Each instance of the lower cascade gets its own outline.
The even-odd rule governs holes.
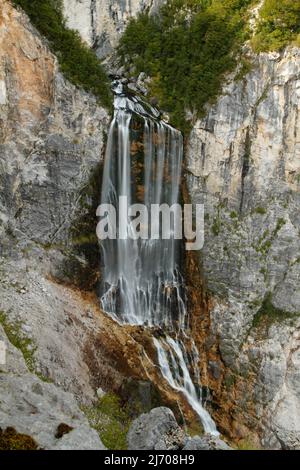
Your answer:
[[[140,212],[141,203],[150,212],[153,204],[166,204],[170,207],[179,202],[183,148],[182,134],[160,118],[160,112],[141,99],[129,93],[120,81],[114,81],[115,113],[110,126],[104,165],[101,199],[101,205],[110,204],[116,209],[116,215],[119,225],[116,239],[106,238],[101,240],[102,262],[102,277],[100,299],[102,309],[120,323],[153,327],[161,333],[152,335],[162,375],[173,388],[182,393],[201,420],[205,432],[218,435],[215,424],[203,405],[199,367],[199,356],[195,343],[189,336],[189,318],[186,306],[186,289],[182,272],[183,258],[182,241],[175,239],[174,229],[170,223],[168,238],[160,236],[156,239],[142,236],[136,239],[129,236],[137,224],[130,217]],[[120,233],[122,224],[127,227],[125,234]],[[113,224],[113,220],[108,219],[108,232]],[[136,208],[134,214],[129,211],[129,206]],[[124,201],[125,206],[120,206],[120,200]],[[141,229],[143,219],[139,224]]]

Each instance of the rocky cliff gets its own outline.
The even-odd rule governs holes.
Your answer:
[[[205,203],[205,244],[201,256],[202,269],[211,300],[210,327],[207,336],[208,350],[216,343],[215,347],[219,352],[219,360],[208,356],[208,368],[216,406],[221,408],[216,411],[220,425],[245,438],[252,429],[261,437],[263,445],[273,447],[282,443],[289,448],[299,447],[300,431],[299,357],[300,347],[299,323],[300,303],[299,223],[300,183],[300,127],[299,123],[300,51],[296,48],[281,52],[248,56],[252,63],[251,71],[241,79],[230,77],[224,87],[223,94],[209,110],[206,117],[195,124],[189,140],[186,167],[188,185],[193,202]]]
[[[0,222],[0,346],[7,346],[6,363],[0,363],[0,429],[11,428],[19,433],[31,436],[40,448],[100,448],[104,447],[95,432],[91,430],[78,405],[91,406],[104,391],[112,391],[127,397],[133,408],[149,410],[161,402],[172,405],[182,402],[182,408],[190,419],[194,419],[194,413],[180,394],[172,390],[162,378],[157,367],[152,339],[142,327],[122,327],[101,312],[95,290],[99,275],[99,251],[96,236],[96,208],[99,202],[101,173],[106,135],[110,118],[106,110],[97,105],[95,97],[72,85],[61,75],[55,56],[50,52],[47,42],[42,38],[23,12],[12,7],[8,0],[0,6]],[[60,424],[69,426],[68,437],[55,437]],[[36,421],[27,417],[34,410]],[[22,406],[25,410],[22,416],[18,411]]]
[[[93,97],[67,82],[59,71],[56,59],[25,15],[5,1],[0,6],[0,257],[0,338],[8,344],[8,366],[0,365],[4,397],[0,407],[1,425],[15,427],[21,433],[29,432],[32,422],[19,418],[15,410],[27,401],[22,391],[22,383],[26,384],[29,398],[24,414],[35,408],[36,396],[43,397],[38,409],[39,425],[32,437],[44,448],[75,447],[83,434],[88,436],[87,447],[101,448],[102,444],[88,425],[76,402],[89,403],[95,400],[97,389],[120,391],[129,378],[133,378],[135,388],[147,397],[147,408],[158,404],[153,397],[159,395],[159,402],[174,405],[178,400],[191,420],[193,415],[180,396],[168,388],[158,374],[152,343],[147,332],[140,328],[123,328],[102,314],[93,291],[99,277],[97,243],[94,238],[101,168],[109,117]],[[300,49],[288,49],[282,53],[250,55],[251,69],[243,78],[239,72],[227,78],[222,95],[208,110],[205,118],[196,122],[187,145],[186,160],[186,181],[191,201],[205,204],[205,244],[199,258],[191,258],[189,277],[196,272],[196,260],[201,268],[195,289],[205,283],[208,291],[198,310],[200,325],[197,341],[200,346],[202,381],[209,391],[208,405],[221,431],[235,441],[243,441],[256,447],[293,449],[300,447],[299,326],[300,299],[299,284],[299,188],[300,184],[299,125],[299,89]],[[63,0],[69,25],[79,30],[83,38],[103,57],[111,53],[129,18],[146,8],[155,9],[159,1],[93,1]],[[75,429],[61,441],[54,436],[61,422]],[[22,349],[26,364],[12,343]]]
[[[65,14],[67,21],[68,27],[78,30],[82,37],[90,46],[94,48],[97,54],[100,58],[104,58],[111,54],[117,45],[119,37],[125,29],[131,17],[136,17],[139,12],[148,11],[153,13],[164,0],[67,0],[63,0]]]

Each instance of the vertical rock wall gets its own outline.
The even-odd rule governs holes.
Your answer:
[[[300,382],[298,373],[300,344],[300,262],[299,214],[300,194],[300,123],[299,118],[300,96],[300,50],[295,48],[281,53],[261,54],[252,58],[252,70],[240,81],[231,76],[224,87],[223,94],[209,110],[206,118],[195,124],[189,141],[187,160],[187,181],[193,202],[205,203],[205,244],[202,253],[203,275],[210,293],[212,305],[210,316],[211,325],[207,334],[211,344],[218,345],[221,360],[217,364],[211,359],[210,383],[214,383],[216,404],[222,408],[217,411],[221,423],[243,437],[252,429],[256,430],[267,447],[283,441],[292,448],[300,445]],[[223,412],[228,414],[224,423],[222,416]]]

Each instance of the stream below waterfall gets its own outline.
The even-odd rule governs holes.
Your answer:
[[[102,262],[101,308],[120,323],[153,327],[159,327],[163,333],[158,337],[153,336],[154,345],[157,351],[158,362],[163,376],[172,388],[182,393],[201,420],[205,432],[218,435],[215,424],[204,406],[202,399],[199,366],[199,356],[195,343],[189,336],[189,318],[186,306],[186,290],[182,272],[183,258],[183,245],[181,240],[175,239],[174,230],[170,224],[169,239],[134,238],[119,235],[116,239],[105,238],[101,242]],[[121,81],[115,81],[113,87],[115,98],[115,112],[110,126],[104,165],[101,199],[101,204],[112,204],[116,209],[117,220],[127,226],[128,234],[134,228],[132,219],[128,214],[128,210],[122,210],[119,206],[120,197],[126,198],[127,206],[142,204],[150,211],[152,204],[168,204],[169,207],[180,202],[180,189],[183,153],[183,141],[182,134],[160,118],[160,112],[136,96],[128,93]],[[192,346],[188,352],[185,344],[185,337]]]

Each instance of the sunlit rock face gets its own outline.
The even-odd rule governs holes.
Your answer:
[[[223,94],[209,111],[206,118],[195,123],[189,141],[187,157],[187,182],[193,202],[204,202],[206,214],[206,239],[202,255],[203,273],[212,297],[210,337],[218,340],[222,360],[227,368],[222,383],[230,383],[228,394],[219,392],[222,400],[229,402],[237,392],[238,398],[234,406],[230,426],[239,428],[238,432],[244,433],[241,422],[258,432],[264,445],[270,446],[283,444],[291,448],[300,446],[300,428],[299,361],[300,265],[299,261],[300,243],[299,233],[300,173],[300,130],[299,115],[300,81],[300,49],[294,48],[281,53],[260,54],[254,57],[252,70],[242,80],[236,81],[233,76],[224,87]],[[210,374],[212,378],[216,367],[215,363]]]
[[[119,37],[124,31],[131,17],[136,17],[139,12],[150,11],[150,13],[156,11],[159,6],[165,1],[163,0],[64,0],[64,10],[68,26],[74,29],[78,30],[83,39],[92,47],[96,50],[98,56],[103,58],[110,54],[117,45]]]
[[[1,142],[0,163],[1,167],[0,178],[1,185],[0,206],[1,255],[5,255],[18,252],[30,241],[40,247],[49,243],[58,247],[62,245],[66,249],[74,236],[74,219],[83,217],[91,200],[84,204],[81,195],[100,165],[104,146],[104,136],[109,120],[108,113],[98,105],[94,97],[78,89],[65,80],[59,72],[57,62],[46,44],[23,13],[15,10],[6,1],[1,8],[1,22],[2,20],[0,59],[0,136]]]

